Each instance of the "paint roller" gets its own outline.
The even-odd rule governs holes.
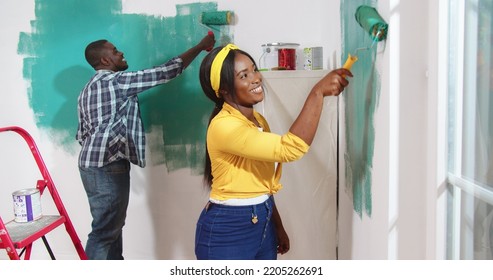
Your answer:
[[[208,34],[210,35],[214,35],[213,30],[220,32],[220,31],[219,27],[211,27],[214,26],[229,25],[233,22],[234,14],[232,11],[212,11],[210,12],[202,12],[199,21],[200,24],[208,29],[209,29]],[[221,37],[220,41],[223,41],[223,37],[221,33]],[[211,49],[206,50],[210,52]]]
[[[346,61],[343,66],[343,68],[350,70],[352,66],[358,59],[357,52],[373,48],[375,43],[383,40],[387,38],[388,25],[379,14],[375,8],[368,6],[363,5],[358,7],[355,14],[355,19],[359,24],[370,36],[373,42],[372,42],[371,46],[358,48],[352,54],[348,52],[348,57]]]

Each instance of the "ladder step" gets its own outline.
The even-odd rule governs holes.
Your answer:
[[[64,216],[54,215],[44,215],[37,220],[29,222],[22,223],[16,222],[13,220],[5,224],[5,226],[15,247],[18,249],[22,248],[30,244],[48,233],[65,222],[66,220]],[[0,249],[2,247],[1,240],[0,242]]]

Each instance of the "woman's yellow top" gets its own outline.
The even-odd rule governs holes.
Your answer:
[[[281,162],[289,162],[299,159],[308,151],[309,147],[302,139],[290,132],[283,135],[271,133],[267,122],[263,116],[254,110],[254,116],[260,124],[262,129],[260,129],[237,110],[225,102],[222,110],[214,117],[209,126],[207,133],[207,147],[210,158],[213,178],[210,197],[217,200],[224,200],[234,198],[250,198],[265,194],[273,194],[278,192],[282,187],[279,181],[281,174]],[[279,163],[276,171],[275,162]]]

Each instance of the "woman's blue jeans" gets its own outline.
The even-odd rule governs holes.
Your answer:
[[[125,223],[127,209],[129,201],[130,181],[130,163],[125,160],[120,160],[99,168],[89,168],[79,167],[81,178],[87,195],[92,217],[92,229],[89,234],[85,249],[88,259],[100,260],[104,259],[119,260],[123,259],[122,229]]]
[[[268,200],[260,204],[249,206],[230,206],[208,203],[202,212],[197,223],[195,241],[195,252],[197,259],[202,260],[273,260],[277,259],[277,240],[275,228],[271,219],[274,206],[273,195]],[[251,221],[254,215],[259,221],[255,223]]]

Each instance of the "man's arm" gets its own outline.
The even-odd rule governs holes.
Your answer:
[[[214,46],[215,42],[214,33],[210,33],[207,35],[196,45],[180,55],[179,56],[183,61],[183,68],[185,69],[201,52],[201,51],[210,49]]]

